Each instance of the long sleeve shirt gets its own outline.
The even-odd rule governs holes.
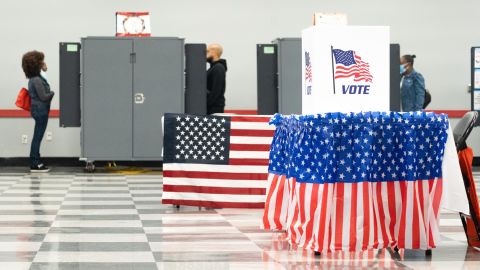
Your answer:
[[[31,98],[32,102],[32,104],[36,103],[38,104],[39,103],[50,104],[52,99],[55,93],[51,91],[48,83],[45,79],[40,76],[36,76],[29,79],[28,88],[29,94]]]

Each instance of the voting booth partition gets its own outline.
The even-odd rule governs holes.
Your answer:
[[[77,42],[61,42],[59,46],[60,53],[59,58],[60,75],[59,82],[59,104],[60,108],[59,122],[61,127],[80,127],[81,112],[80,107],[80,56],[81,44]]]
[[[298,95],[301,85],[301,38],[277,38],[270,44],[257,44],[257,110],[259,115],[271,115],[275,113],[290,114],[301,114],[301,96]]]
[[[257,113],[260,115],[271,115],[278,112],[278,83],[277,81],[278,77],[277,73],[278,69],[278,63],[277,54],[278,48],[276,44],[257,44],[256,52],[257,66]]]
[[[401,111],[401,96],[400,87],[401,83],[400,64],[400,44],[390,44],[390,111]]]
[[[183,39],[172,37],[130,37],[126,38],[106,37],[88,37],[82,39],[81,43],[60,43],[60,127],[81,127],[81,159],[87,161],[87,170],[94,171],[93,160],[162,160],[163,141],[162,125],[161,118],[165,112],[206,114],[206,92],[205,44],[185,44]]]
[[[207,112],[207,72],[205,66],[205,60],[206,44],[186,44],[185,47],[185,113],[205,115]]]

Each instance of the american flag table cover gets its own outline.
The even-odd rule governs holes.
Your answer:
[[[435,247],[439,240],[439,211],[442,194],[442,163],[448,127],[447,115],[437,115],[433,113],[386,113],[368,112],[355,114],[330,113],[312,116],[287,116],[275,115],[272,121],[276,129],[270,152],[269,181],[263,223],[263,228],[275,230],[286,230],[291,244],[322,252],[342,250],[347,251],[356,251],[395,246],[410,249],[430,249]]]
[[[264,208],[265,194],[267,184],[269,151],[275,127],[268,124],[271,116],[225,115],[216,115],[202,116],[183,114],[164,114],[164,137],[163,192],[162,203],[167,204],[197,206],[219,208]]]

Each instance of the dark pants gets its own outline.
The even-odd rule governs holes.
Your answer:
[[[43,138],[48,122],[48,117],[50,106],[45,104],[31,104],[31,114],[35,122],[34,132],[31,144],[30,156],[31,166],[36,166],[41,164],[40,155],[40,150],[41,142]]]
[[[217,113],[224,113],[224,106],[213,106],[215,107],[211,107],[207,108],[207,114],[209,115]]]

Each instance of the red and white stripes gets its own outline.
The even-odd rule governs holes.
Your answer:
[[[265,229],[278,230],[287,230],[290,243],[306,248],[323,252],[340,250],[347,251],[357,251],[395,246],[408,249],[428,249],[435,248],[440,239],[439,228],[439,211],[442,192],[442,179],[411,181],[398,181],[324,184],[298,183],[293,179],[287,181],[284,176],[270,175],[269,180],[270,187],[267,192],[267,198],[263,225]]]
[[[270,116],[228,116],[231,121],[229,156],[228,165],[185,163],[163,163],[163,187],[162,204],[168,204],[223,208],[264,208],[268,174],[269,151],[275,127],[269,125]]]
[[[266,202],[264,210],[263,220],[263,224],[262,228],[269,230],[279,231],[286,230],[287,222],[287,217],[289,202],[289,192],[288,181],[285,176],[278,175],[274,174],[269,174],[268,178],[266,196]]]

